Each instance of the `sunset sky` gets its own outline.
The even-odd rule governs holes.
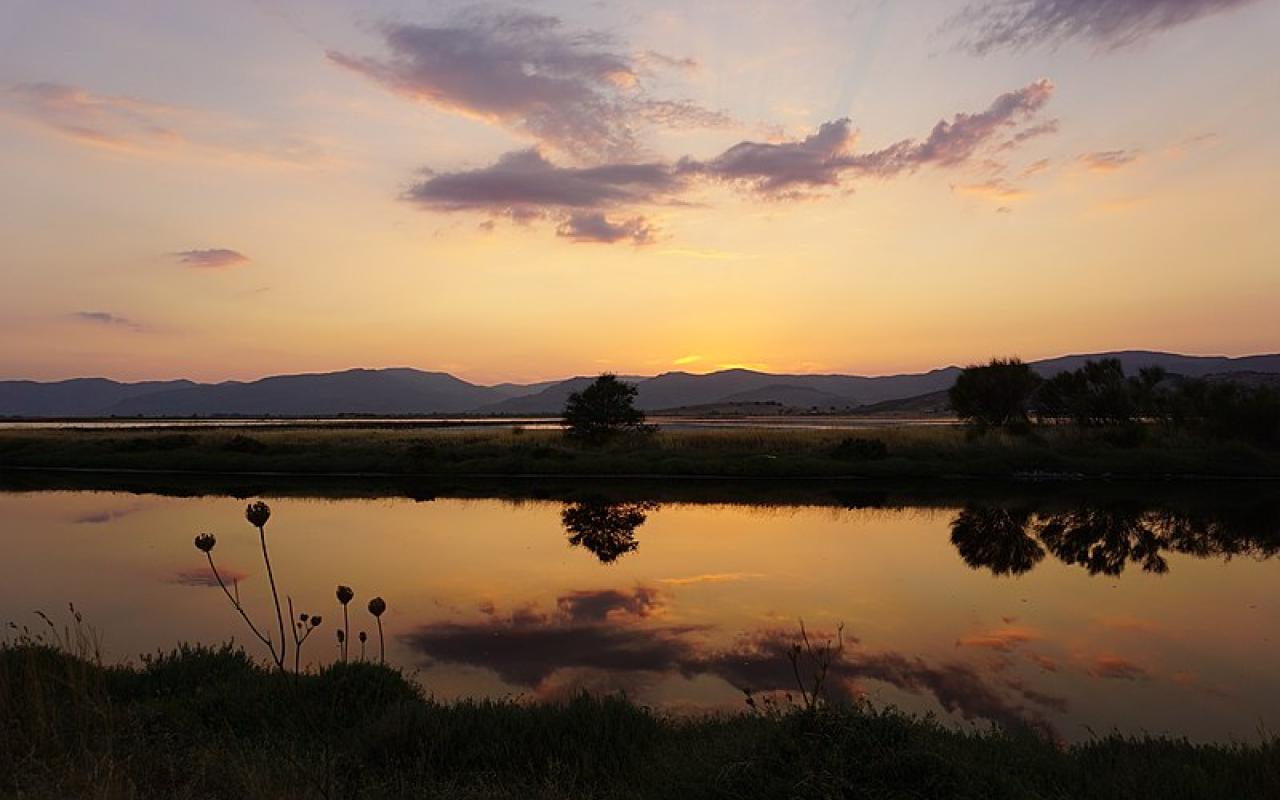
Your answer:
[[[442,370],[476,382],[549,379],[606,370],[634,374],[744,366],[778,372],[904,373],[1010,353],[1028,358],[1126,348],[1232,355],[1280,351],[1280,3],[1273,0],[1106,0],[671,2],[448,2],[0,0],[0,378],[243,379],[278,373],[389,366]]]

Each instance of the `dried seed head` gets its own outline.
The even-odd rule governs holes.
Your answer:
[[[269,519],[271,514],[270,507],[264,502],[258,501],[247,506],[246,511],[246,518],[251,525],[260,528],[264,527]]]
[[[208,553],[216,546],[216,537],[210,533],[201,533],[195,537],[194,542],[196,548],[203,552]]]
[[[359,631],[359,639],[361,643],[367,642],[367,633],[363,631]]]
[[[310,618],[310,625],[313,627],[319,626],[322,621],[322,617],[317,615]]]
[[[310,616],[306,613],[300,613],[299,618],[301,622],[307,622]]]
[[[349,586],[339,585],[337,588],[336,595],[339,602],[345,606],[354,598],[354,592]]]
[[[368,608],[369,612],[376,617],[380,617],[385,611],[387,607],[385,601],[380,597],[376,597],[369,601]]]
[[[344,642],[346,637],[344,631],[341,629],[337,629],[336,634],[337,640],[340,644]]]

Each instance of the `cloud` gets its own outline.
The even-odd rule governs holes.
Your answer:
[[[213,269],[228,268],[248,263],[250,259],[246,256],[234,250],[222,248],[210,248],[208,249],[195,249],[176,252],[172,254],[178,262],[192,267]]]
[[[137,506],[132,508],[116,509],[105,509],[100,511],[84,513],[77,516],[72,520],[75,524],[106,524],[134,513],[140,509]]]
[[[816,133],[799,141],[778,143],[740,142],[709,161],[682,160],[678,166],[679,171],[741,184],[761,194],[788,194],[799,188],[830,187],[839,185],[846,174],[862,177],[890,178],[928,166],[954,167],[965,162],[992,142],[992,138],[1037,114],[1051,98],[1055,86],[1046,78],[998,96],[984,112],[955,114],[950,120],[940,120],[923,140],[906,139],[876,151],[854,153],[857,136],[849,119],[841,119],[823,124]]]
[[[1049,169],[1052,163],[1050,159],[1044,158],[1031,163],[1022,169],[1019,173],[1019,177],[1024,179],[1032,177],[1041,173]]]
[[[791,691],[795,681],[787,655],[797,638],[792,632],[766,630],[742,637],[730,648],[716,649],[705,644],[706,626],[652,624],[653,590],[571,592],[559,597],[555,616],[525,608],[505,618],[491,612],[486,620],[475,622],[440,622],[422,625],[401,639],[432,663],[454,663],[490,669],[507,682],[543,695],[563,693],[561,675],[593,671],[598,687],[636,686],[644,676],[718,677],[736,688],[758,692]],[[826,684],[833,697],[848,699],[860,694],[860,681],[881,681],[909,693],[931,695],[943,709],[967,719],[987,719],[1018,727],[1029,726],[1053,736],[1053,726],[1024,701],[1061,711],[1066,702],[1018,684],[1014,698],[970,665],[956,662],[934,664],[891,651],[879,652],[850,647],[831,666]],[[856,640],[847,638],[846,645],[857,645]],[[822,633],[810,632],[822,641]]]
[[[817,132],[799,141],[778,143],[740,142],[709,161],[701,162],[686,158],[679,163],[681,171],[744,184],[761,193],[775,193],[796,187],[834,186],[839,183],[840,174],[851,166],[851,151],[857,137],[849,119],[844,118],[822,124]]]
[[[134,331],[144,330],[144,326],[128,318],[111,312],[101,311],[78,311],[71,314],[74,318],[82,321],[99,325],[122,328]]]
[[[642,85],[647,67],[688,70],[693,63],[649,52],[636,57],[623,51],[612,37],[595,31],[566,31],[557,17],[519,11],[494,14],[472,12],[435,26],[388,22],[379,28],[389,53],[385,58],[360,57],[330,50],[329,60],[373,80],[397,94],[449,111],[475,117],[531,136],[545,144],[568,153],[617,156],[637,150],[636,129],[641,123],[675,127],[724,125],[728,118],[686,101],[648,97]]]
[[[477,169],[431,175],[405,191],[404,199],[424,207],[446,211],[477,210],[515,217],[521,214],[539,216],[546,209],[588,209],[654,202],[661,196],[679,187],[680,181],[665,164],[657,163],[618,163],[582,168],[555,166],[536,148],[504,154],[494,165]]]
[[[557,166],[536,148],[506,153],[490,166],[450,172],[431,172],[404,191],[402,198],[423,208],[446,212],[473,211],[522,222],[552,220],[559,235],[580,241],[649,243],[654,237],[654,229],[643,214],[611,219],[605,212],[647,206],[675,204],[700,181],[729,183],[755,194],[776,199],[794,198],[820,188],[841,188],[852,178],[892,178],[926,166],[957,167],[984,150],[1008,146],[996,140],[1035,116],[1050,99],[1055,88],[1050,80],[1042,79],[997,97],[984,112],[955,114],[950,120],[940,120],[923,140],[906,139],[882,149],[864,153],[855,152],[857,134],[848,118],[827,122],[814,133],[799,140],[778,142],[741,141],[706,161],[685,156],[674,163],[616,161],[588,167]],[[1005,200],[1017,190],[1005,186]]]
[[[970,647],[985,648],[1008,653],[1021,645],[1040,638],[1035,632],[1027,628],[1013,627],[1007,627],[993,631],[966,636],[957,640],[956,645],[960,647]]]
[[[964,194],[1007,203],[1025,198],[1030,193],[1025,190],[1009,184],[1006,180],[997,178],[978,183],[953,186],[954,191]]]
[[[1134,681],[1147,679],[1150,675],[1147,669],[1136,663],[1118,656],[1103,655],[1096,658],[1088,670],[1089,674],[1095,677]]]
[[[633,244],[640,245],[652,243],[657,232],[644,216],[638,216],[613,222],[600,212],[583,212],[570,215],[557,229],[557,235],[580,242],[613,243],[629,239]]]
[[[593,622],[605,622],[613,612],[638,618],[646,618],[652,615],[661,604],[658,591],[651,587],[639,586],[630,593],[614,590],[574,591],[558,598],[557,605],[559,612],[572,623]]]
[[[296,135],[278,136],[243,120],[129,96],[98,94],[80,87],[50,82],[19,83],[0,95],[0,108],[78,145],[136,157],[189,156],[221,162],[297,167],[322,165],[330,162],[320,143]]]
[[[1130,150],[1119,149],[1107,151],[1097,151],[1080,155],[1077,159],[1090,171],[1096,173],[1110,173],[1136,161],[1140,157],[1140,153]]]
[[[1112,50],[1139,42],[1157,33],[1211,15],[1247,6],[1256,0],[992,0],[967,6],[945,24],[944,29],[965,31],[960,46],[978,56],[1001,49],[1020,50],[1043,44],[1058,45],[1070,40],[1086,40],[1104,49]]]

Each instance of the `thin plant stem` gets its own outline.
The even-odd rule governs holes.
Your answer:
[[[383,635],[383,628],[380,617],[375,618],[377,622],[379,634],[380,646],[380,664],[385,664],[385,643]]]
[[[211,553],[205,552],[210,568],[220,587],[231,603],[233,607],[242,617],[254,635],[268,647],[274,660],[283,672],[282,660],[277,656],[275,648],[269,637],[262,634],[256,627],[243,608],[238,598],[238,587],[234,597],[221,577],[212,559]]]
[[[258,526],[263,556],[267,571],[276,611],[281,641],[281,650],[280,661],[282,671],[285,657],[286,644],[284,637],[284,628],[283,617],[268,552],[265,536],[265,530],[264,526]]]
[[[349,630],[348,607],[348,603],[343,603],[344,627],[344,635],[341,644],[341,653],[343,662],[347,662],[347,658],[350,637]]]

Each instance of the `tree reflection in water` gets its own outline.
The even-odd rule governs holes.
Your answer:
[[[987,569],[998,575],[1017,575],[1029,571],[1049,553],[1068,564],[1084,567],[1091,574],[1118,576],[1131,564],[1149,573],[1162,574],[1169,570],[1166,553],[1229,559],[1235,556],[1270,558],[1280,552],[1280,508],[1270,505],[1213,513],[1113,506],[1083,507],[1060,511],[1034,511],[1029,509],[971,505],[962,510],[951,523],[951,541],[968,566]]]
[[[561,512],[562,523],[569,536],[570,545],[576,547],[581,546],[592,552],[604,564],[612,563],[624,554],[635,551],[639,545],[635,539],[635,530],[647,520],[647,513],[657,508],[659,504],[650,502],[636,502],[620,503],[601,500],[588,500],[567,505]]]

